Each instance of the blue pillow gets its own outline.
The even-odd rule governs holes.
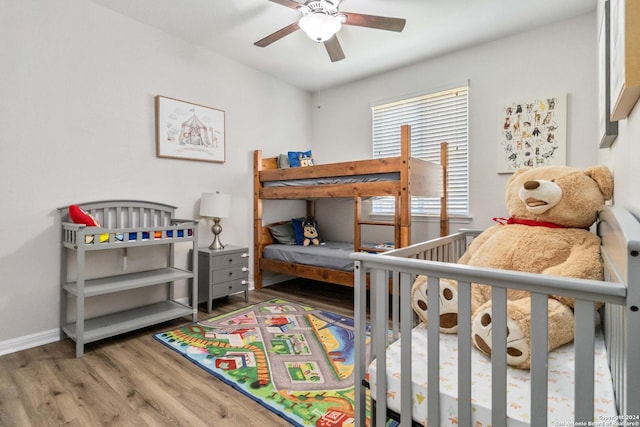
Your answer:
[[[289,163],[290,167],[301,167],[310,166],[314,165],[313,158],[311,150],[304,152],[288,152]]]
[[[306,222],[310,222],[315,228],[318,235],[316,238],[318,243],[314,243],[314,240],[310,241],[309,245],[319,244],[320,240],[318,225],[317,221],[311,219],[301,218],[294,218],[291,220],[293,227],[297,246],[298,245],[304,245],[305,238],[304,233],[304,226]]]

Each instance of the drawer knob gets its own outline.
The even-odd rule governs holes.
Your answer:
[[[244,253],[240,255],[242,256],[240,257],[244,258],[249,257],[249,254],[248,253]]]
[[[242,279],[241,284],[244,285],[248,284],[248,281],[244,280],[243,281]]]
[[[244,272],[248,271],[248,267],[243,267],[242,270]]]

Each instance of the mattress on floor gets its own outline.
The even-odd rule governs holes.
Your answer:
[[[550,426],[573,420],[574,390],[574,347],[572,343],[550,352],[548,364],[548,422]],[[457,411],[457,335],[440,334],[440,413],[441,426],[458,426]],[[412,339],[413,419],[426,426],[427,416],[427,329],[422,324],[413,329]],[[473,426],[486,427],[491,425],[491,361],[474,348],[472,354],[472,414]],[[530,408],[530,371],[507,367],[508,394],[507,399],[507,427],[529,426],[531,417]],[[596,416],[608,416],[616,414],[612,379],[608,364],[603,335],[599,327],[595,340],[595,395],[594,404]],[[400,413],[400,339],[389,346],[387,356],[387,408]],[[369,376],[372,393],[376,390],[375,376],[376,372],[376,360],[369,367]]]

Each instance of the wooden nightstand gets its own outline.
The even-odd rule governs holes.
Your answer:
[[[248,248],[230,245],[226,245],[224,249],[220,250],[212,250],[208,248],[198,248],[198,287],[199,303],[207,301],[207,312],[211,314],[212,308],[212,300],[218,298],[241,292],[244,292],[245,302],[248,302],[248,292],[249,252]]]

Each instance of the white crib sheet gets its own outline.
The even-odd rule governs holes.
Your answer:
[[[548,405],[548,422],[550,426],[557,425],[573,420],[574,369],[574,357],[573,344],[568,344],[549,354]],[[457,411],[457,335],[440,334],[441,343],[440,360],[440,390],[441,426],[458,426]],[[427,422],[427,331],[422,323],[413,330],[412,339],[413,419],[425,426]],[[491,425],[491,361],[474,348],[472,354],[472,417],[475,427],[486,427]],[[528,426],[530,422],[530,371],[507,368],[508,395],[507,400],[507,426],[512,427]],[[608,416],[616,414],[613,388],[602,332],[597,332],[595,344],[595,416]],[[400,344],[399,340],[388,347],[387,362],[387,405],[389,409],[400,412]],[[369,367],[370,386],[373,393],[376,389],[375,375],[376,369],[375,359]]]

